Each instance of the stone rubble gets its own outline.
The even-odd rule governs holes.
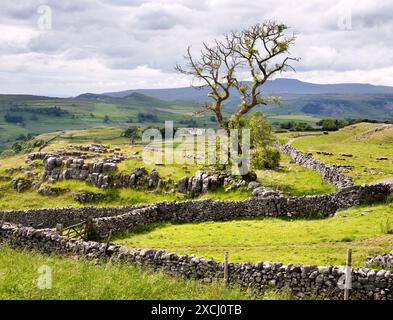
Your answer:
[[[393,250],[392,252],[384,254],[380,254],[372,256],[369,256],[366,260],[366,265],[373,266],[378,266],[382,268],[393,268]]]

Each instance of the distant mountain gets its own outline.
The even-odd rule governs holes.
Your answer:
[[[293,79],[275,79],[277,80],[268,81],[264,86],[262,91],[266,94],[282,95],[293,94],[299,95],[318,94],[316,95],[325,94],[393,94],[393,87],[385,86],[377,86],[369,84],[352,83],[332,84],[315,84]],[[199,90],[191,87],[185,87],[181,88],[157,89],[139,89],[105,93],[103,94],[112,97],[122,98],[134,93],[138,93],[164,100],[171,101],[175,101],[177,100],[199,102],[207,100],[206,96],[208,92],[207,88]],[[233,94],[233,99],[238,98],[237,94]]]
[[[116,102],[120,102],[127,103],[125,102],[136,103],[151,103],[168,104],[168,101],[164,101],[157,98],[140,93],[136,92],[131,92],[133,93],[120,97],[114,96],[106,94],[100,94],[88,93],[82,94],[74,98],[74,99],[79,100],[91,100],[95,101]]]
[[[103,94],[85,93],[80,95],[76,97],[75,98],[75,99],[88,100],[98,100],[96,101],[112,99],[114,98],[108,95]]]

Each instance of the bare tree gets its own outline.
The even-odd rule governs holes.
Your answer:
[[[184,74],[192,76],[199,82],[210,88],[209,96],[213,101],[204,108],[214,112],[220,127],[228,131],[230,126],[235,128],[240,117],[246,114],[257,105],[265,105],[270,102],[279,103],[279,98],[272,96],[266,97],[261,94],[261,87],[273,76],[292,67],[290,62],[299,60],[287,55],[291,44],[295,42],[295,34],[286,35],[287,28],[284,24],[268,21],[261,24],[257,24],[240,32],[233,32],[225,37],[223,41],[214,40],[214,45],[210,46],[204,43],[200,55],[196,60],[192,55],[189,47],[185,58],[187,62],[186,66],[177,65],[176,70]],[[230,87],[235,87],[239,93],[241,101],[239,108],[232,116],[229,124],[224,119],[222,112],[223,104],[230,97]],[[237,77],[238,70],[251,75],[252,80],[251,84],[243,82]]]
[[[198,83],[197,88],[207,87],[210,89],[208,96],[212,99],[212,103],[204,105],[204,109],[213,111],[221,128],[228,130],[228,126],[223,117],[222,112],[223,104],[230,96],[230,88],[234,86],[237,81],[235,71],[240,64],[239,57],[233,50],[235,44],[228,42],[225,45],[215,40],[213,45],[203,44],[199,59],[193,58],[190,46],[185,57],[187,62],[186,66],[176,65],[175,69],[183,74],[193,76]],[[205,84],[200,85],[201,82]],[[231,41],[228,37],[228,41]]]
[[[237,80],[234,83],[240,95],[241,102],[237,111],[232,119],[235,125],[240,117],[248,112],[257,105],[265,105],[269,103],[279,103],[279,97],[273,96],[263,96],[261,92],[261,88],[271,77],[288,69],[294,70],[290,63],[300,59],[288,56],[290,45],[294,43],[296,38],[295,34],[286,35],[287,26],[283,24],[272,21],[268,21],[261,24],[257,24],[241,32],[234,32],[226,36],[226,43],[232,45],[230,49],[232,53],[238,55],[239,59],[244,62],[247,67],[247,71],[251,74],[252,80],[251,84],[243,83]]]

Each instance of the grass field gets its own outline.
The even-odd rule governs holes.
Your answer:
[[[328,135],[298,138],[293,142],[293,146],[305,152],[312,152],[314,157],[324,162],[332,164],[350,165],[353,166],[353,170],[348,170],[347,174],[352,177],[356,183],[370,183],[384,178],[393,177],[393,125],[361,123],[340,129],[338,132],[333,132]],[[317,151],[331,152],[334,156],[327,156],[316,154]],[[346,157],[342,154],[351,154],[353,157]],[[378,160],[378,158],[388,158],[385,160]]]
[[[391,252],[393,244],[393,222],[393,203],[372,206],[353,208],[341,211],[331,218],[319,219],[286,219],[274,218],[246,219],[224,222],[205,222],[193,224],[174,224],[168,223],[158,224],[134,230],[117,238],[116,242],[130,247],[159,248],[180,253],[194,253],[208,258],[212,257],[222,261],[225,250],[229,252],[231,261],[239,262],[250,261],[268,261],[288,263],[297,263],[317,265],[345,265],[346,252],[347,248],[353,248],[353,266],[361,266],[370,254]]]
[[[143,269],[119,263],[105,264],[99,264],[92,262],[56,256],[48,256],[32,251],[24,251],[1,247],[0,252],[0,300],[8,299],[17,300],[38,300],[47,299],[66,300],[70,299],[83,300],[115,300],[166,299],[173,300],[184,299],[243,300],[256,299],[253,295],[235,288],[227,288],[221,283],[203,284],[199,282],[171,277],[159,272],[153,273]],[[52,274],[52,289],[39,289],[37,284],[39,275],[38,268],[42,266],[47,266],[51,268]],[[264,299],[289,299],[288,294],[271,291],[266,293]]]
[[[295,196],[324,194],[334,192],[336,191],[336,187],[328,183],[322,178],[320,174],[312,170],[304,168],[292,163],[290,157],[289,157],[281,153],[281,160],[280,164],[281,168],[276,170],[261,170],[257,171],[258,178],[262,184],[277,189],[282,190],[287,193]]]
[[[165,120],[172,120],[177,126],[189,119],[193,112],[199,110],[199,106],[186,102],[169,102],[141,95],[136,95],[122,100],[109,98],[104,101],[89,100],[81,98],[70,99],[51,98],[28,96],[21,96],[0,95],[0,151],[9,148],[18,136],[22,134],[26,135],[30,133],[38,134],[74,130],[82,130],[102,126],[110,128],[117,127],[116,131],[131,125],[138,125],[142,126],[155,125],[162,126]],[[214,126],[216,122],[212,122],[209,115],[194,116],[192,118],[198,126]],[[42,114],[36,111],[57,106],[67,113],[60,116]],[[155,116],[154,122],[140,122],[137,116],[141,113],[150,114]],[[24,121],[20,123],[8,122],[4,119],[6,114],[22,117]],[[104,121],[106,116],[110,117],[108,121]],[[23,108],[18,110],[14,108]]]

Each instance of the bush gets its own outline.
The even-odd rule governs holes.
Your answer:
[[[3,158],[10,157],[15,155],[15,152],[13,151],[14,150],[9,149],[5,150],[2,152],[0,157]]]
[[[24,118],[22,116],[14,115],[10,113],[7,112],[4,117],[5,122],[12,123],[22,123],[24,122]]]
[[[260,148],[256,149],[251,152],[251,164],[252,168],[256,170],[265,169],[275,169],[279,166],[280,160],[280,153],[277,149],[270,147],[266,148]]]
[[[302,122],[288,121],[290,122],[281,123],[280,125],[280,129],[285,129],[291,131],[311,131],[315,130],[310,124]]]
[[[271,145],[274,138],[272,134],[272,128],[269,122],[262,112],[258,111],[255,111],[248,117],[246,126],[250,129],[250,138],[251,146],[258,148],[266,148]]]
[[[122,134],[123,137],[126,137],[130,139],[132,143],[134,143],[136,139],[137,140],[142,138],[142,131],[140,128],[136,127],[130,127],[126,129]]]
[[[137,118],[138,116],[138,122],[142,123],[147,122],[160,122],[160,120],[156,115],[152,114],[138,113]]]
[[[321,126],[321,130],[326,131],[336,131],[348,125],[348,122],[344,120],[339,119],[327,118],[329,119],[324,119],[316,123],[319,126]]]

